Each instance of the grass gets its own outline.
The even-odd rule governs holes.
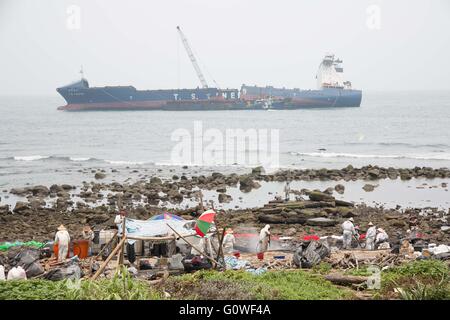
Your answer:
[[[401,299],[408,300],[446,300],[450,299],[450,268],[446,263],[438,260],[418,260],[387,270],[382,273],[382,283],[381,294],[386,297],[390,297],[394,296]]]
[[[194,274],[190,274],[177,277],[169,278],[164,285],[165,289],[176,299],[269,299],[296,300],[326,300],[347,299],[352,298],[352,293],[348,290],[337,287],[325,280],[320,276],[314,275],[302,270],[296,270],[292,271],[270,271],[260,275],[254,275],[244,271],[228,271],[224,272],[208,271],[200,271]]]
[[[144,282],[132,278],[126,270],[116,275],[111,279],[103,279],[95,281],[84,280],[77,282],[73,282],[68,280],[60,281],[52,281],[39,279],[4,281],[0,281],[0,300],[148,300],[161,299],[161,296]]]

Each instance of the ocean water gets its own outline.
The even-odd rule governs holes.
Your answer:
[[[216,129],[226,137],[226,129],[279,130],[279,167],[314,168],[341,168],[351,164],[355,166],[374,165],[401,167],[425,166],[436,167],[450,167],[450,92],[364,92],[361,108],[276,111],[236,111],[180,112],[158,111],[70,112],[56,111],[57,107],[65,104],[63,99],[56,94],[52,96],[0,96],[0,189],[29,184],[74,183],[93,179],[92,170],[103,169],[109,174],[107,179],[120,181],[154,174],[170,176],[174,173],[207,174],[213,171],[234,172],[245,172],[256,164],[242,161],[203,165],[192,160],[188,169],[182,169],[183,161],[174,161],[172,154],[177,142],[171,138],[173,133],[181,130],[194,134],[195,123],[201,123],[203,130]],[[258,147],[250,144],[238,152],[247,153],[257,152]],[[200,152],[199,144],[192,143],[192,156]],[[209,144],[204,142],[202,151]],[[112,168],[118,171],[111,173]]]

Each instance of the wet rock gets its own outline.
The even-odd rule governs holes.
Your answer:
[[[106,178],[106,174],[101,172],[96,172],[94,176],[95,179],[102,179]]]
[[[254,188],[259,188],[260,186],[260,184],[258,182],[254,181],[252,177],[250,176],[241,176],[239,180],[240,186],[240,190],[244,192],[249,192]]]
[[[365,184],[362,188],[364,191],[369,192],[373,191],[374,190],[376,186],[371,184]]]
[[[150,180],[150,183],[153,184],[162,184],[162,180],[160,178],[156,177],[152,177]]]
[[[31,191],[27,188],[12,188],[10,191],[11,195],[12,194],[20,196],[23,196],[29,193]]]
[[[172,178],[172,180],[179,180],[179,176],[177,175],[173,175]]]
[[[312,191],[309,195],[310,200],[315,201],[323,201],[327,202],[334,201],[335,199],[334,197],[324,193],[317,191]]]
[[[261,175],[265,174],[265,170],[264,167],[260,166],[253,168],[251,174],[254,175]]]
[[[331,219],[327,218],[320,217],[316,218],[312,218],[307,220],[306,223],[307,225],[314,226],[320,226],[324,227],[333,226],[337,224],[339,222],[336,220]]]
[[[330,187],[326,189],[322,192],[328,195],[332,195],[334,191],[334,188]]]
[[[231,196],[224,193],[220,193],[218,196],[218,199],[219,203],[228,203],[232,201],[232,197]]]
[[[17,201],[17,202],[14,208],[13,212],[19,213],[24,211],[28,209],[29,209],[29,204],[27,202]]]
[[[378,169],[370,169],[372,170],[368,170],[367,173],[370,179],[375,180],[379,178],[380,174],[380,170]]]
[[[345,186],[341,184],[337,184],[334,188],[336,192],[340,193],[338,194],[343,194],[345,190]]]

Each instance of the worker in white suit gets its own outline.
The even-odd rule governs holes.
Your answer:
[[[58,245],[58,262],[63,262],[66,258],[68,253],[70,240],[70,236],[65,226],[64,225],[60,225],[57,232],[56,233],[54,243]]]
[[[369,222],[369,227],[366,233],[366,249],[369,250],[374,250],[375,248],[375,240],[377,231],[376,226],[374,226],[372,222]]]
[[[235,238],[233,233],[233,229],[229,228],[228,228],[225,233],[225,235],[223,241],[223,253],[226,254],[232,254],[234,250]]]
[[[353,218],[351,218],[347,220],[342,224],[343,234],[343,249],[351,249],[351,246],[352,238],[356,233],[356,231],[353,222],[354,222]]]
[[[269,247],[270,243],[270,236],[271,234],[269,230],[270,230],[270,225],[267,224],[264,228],[261,229],[259,237],[258,249],[258,253],[262,253],[267,251]]]

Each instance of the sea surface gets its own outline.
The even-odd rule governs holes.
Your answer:
[[[350,164],[354,166],[373,165],[400,167],[426,166],[438,168],[450,166],[450,92],[363,92],[363,100],[360,108],[277,111],[185,111],[181,112],[165,111],[116,111],[66,112],[55,110],[59,106],[65,104],[63,99],[56,94],[52,96],[0,96],[0,191],[16,186],[59,183],[79,184],[82,180],[93,181],[94,170],[104,169],[109,180],[123,181],[144,175],[165,175],[169,177],[173,174],[208,174],[214,171],[245,173],[258,164],[245,160],[253,153],[266,147],[250,143],[234,152],[236,161],[199,161],[193,156],[212,146],[206,141],[195,143],[198,139],[193,129],[200,124],[203,134],[207,131],[227,137],[227,129],[257,130],[258,134],[265,131],[278,130],[278,146],[273,148],[267,143],[267,149],[279,150],[276,162],[280,168],[341,168]],[[191,161],[173,156],[179,142],[173,139],[179,132],[191,137]],[[244,153],[247,157],[239,157],[239,153]]]

